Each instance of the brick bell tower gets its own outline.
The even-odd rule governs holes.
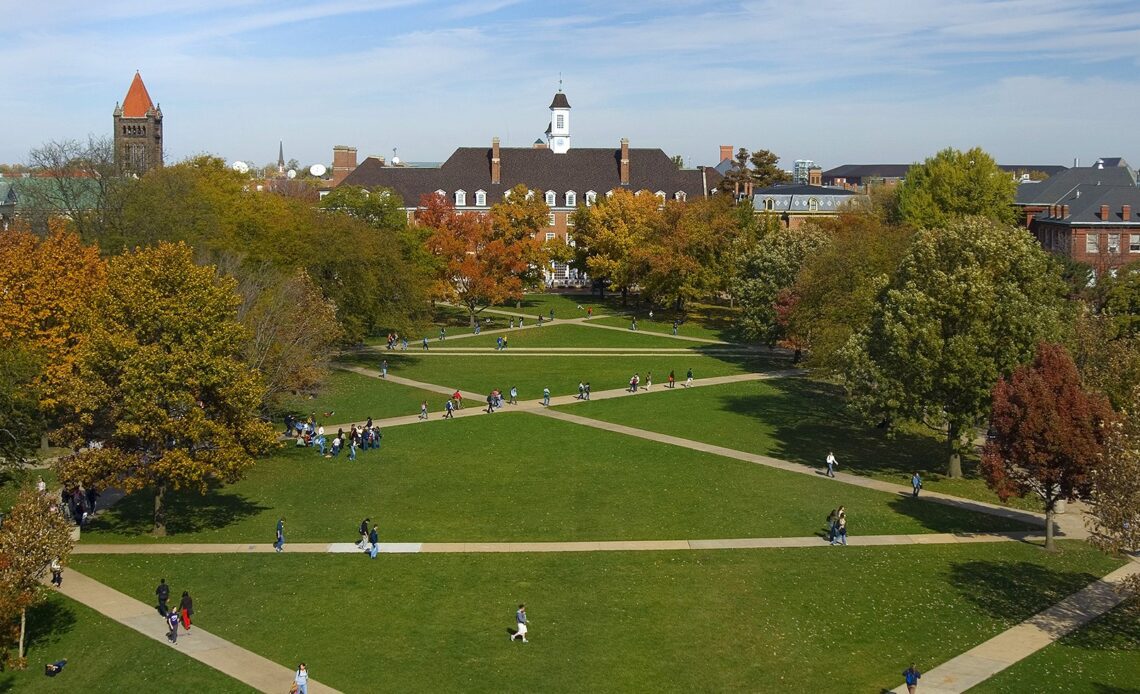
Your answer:
[[[163,167],[162,110],[153,103],[137,70],[121,106],[117,103],[113,114],[114,126],[113,137],[115,162],[121,172],[142,175],[151,169]]]

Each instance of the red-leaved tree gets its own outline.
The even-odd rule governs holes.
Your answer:
[[[1073,360],[1061,345],[1042,342],[1038,344],[1034,363],[1016,368],[1008,379],[1001,379],[993,389],[991,424],[993,436],[984,448],[981,467],[989,485],[1003,501],[1015,495],[1023,497],[1033,492],[1043,500],[1046,516],[1046,550],[1054,550],[1053,524],[1057,501],[1073,500],[1089,491],[1090,473],[1101,460],[1107,433],[1114,414],[1105,396],[1085,390]]]

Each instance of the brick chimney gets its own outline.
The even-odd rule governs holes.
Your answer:
[[[1100,208],[1100,219],[1103,221],[1107,221],[1109,217],[1109,204],[1102,204]]]
[[[630,170],[629,147],[629,142],[628,138],[621,138],[621,145],[620,174],[620,184],[627,187],[630,183]]]
[[[808,181],[809,185],[818,186],[822,186],[822,170],[818,167],[811,167],[808,172]]]
[[[727,159],[733,159],[733,145],[720,145],[720,157],[719,155],[718,163],[722,162]]]
[[[491,166],[491,184],[500,184],[501,180],[500,138],[494,137],[492,141]]]
[[[1122,221],[1127,222],[1131,221],[1131,207],[1128,203],[1122,206]]]
[[[355,147],[341,146],[334,146],[333,151],[333,161],[331,183],[334,187],[344,180],[357,166],[357,150]]]
[[[1070,213],[1069,211],[1070,209],[1069,205],[1065,204],[1060,206],[1060,218],[1064,219],[1068,218]]]

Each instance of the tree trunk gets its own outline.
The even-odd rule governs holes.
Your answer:
[[[474,328],[477,322],[477,317],[476,313],[473,309],[469,309],[470,319],[470,328]]]
[[[22,660],[25,656],[25,650],[24,652],[25,645],[26,623],[26,608],[21,609],[20,631],[18,653],[18,657]]]
[[[627,288],[623,287],[621,290],[622,300],[622,306],[625,307],[627,306],[628,292]]]
[[[160,537],[166,536],[166,517],[165,498],[166,488],[164,484],[160,484],[155,488],[154,509],[154,524],[153,535]]]
[[[952,478],[960,478],[963,476],[962,471],[960,454],[958,446],[960,436],[958,424],[952,423],[948,425],[948,435],[947,439],[949,458],[947,475]]]
[[[1046,529],[1045,550],[1051,552],[1056,550],[1054,536],[1055,501],[1047,500],[1045,514]]]

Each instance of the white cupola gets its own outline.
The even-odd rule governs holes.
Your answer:
[[[570,106],[566,97],[560,88],[554,97],[550,106],[551,116],[551,121],[547,130],[548,146],[555,154],[566,153],[570,147]]]

